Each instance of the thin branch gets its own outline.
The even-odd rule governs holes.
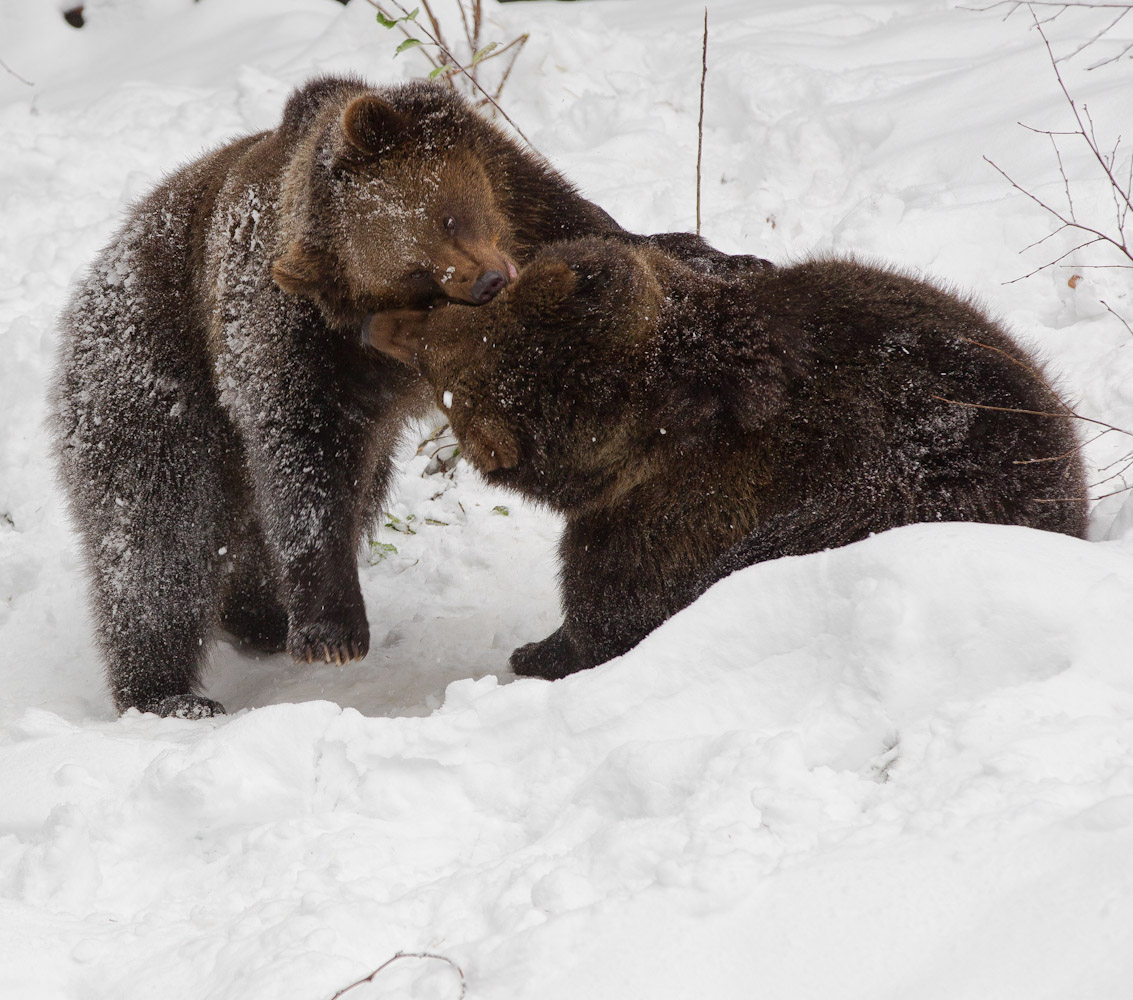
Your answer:
[[[1068,409],[1068,412],[1060,412],[1040,411],[1021,408],[996,406],[955,400],[933,394],[929,398],[954,405],[983,410],[1039,416],[1060,419],[1074,419],[1100,426],[1133,438],[1133,433],[1100,420],[1084,416]]]
[[[1081,452],[1088,447],[1112,431],[1107,428],[1088,440],[1079,443],[1063,454],[1049,457],[1020,460],[1013,460],[1012,464],[1021,465],[1063,461]]]
[[[433,29],[433,33],[442,49],[447,49],[447,45],[445,44],[441,27],[429,4],[429,0],[420,0],[421,3],[425,10]],[[462,6],[458,2],[458,7]]]
[[[457,6],[459,11],[466,40],[469,47],[470,51],[476,51],[476,41],[473,37],[471,31],[471,27],[465,7],[464,3],[458,0]]]
[[[529,39],[529,33],[524,33],[502,48],[485,57],[484,61],[502,54],[513,46],[518,45],[502,76],[493,96],[498,100],[522,49]]]
[[[1008,6],[1012,8],[1008,15],[1013,14],[1020,6],[1050,8],[1081,8],[1090,10],[1099,9],[1133,9],[1133,3],[1125,2],[1092,2],[1092,0],[999,0],[982,7],[970,7],[961,5],[961,9],[971,10],[977,12],[988,12],[997,8]]]
[[[956,339],[969,344],[992,351],[1029,373],[1063,409],[1068,415],[1076,415],[1070,406],[1063,401],[1049,383],[1045,376],[1040,370],[1012,355],[1002,348],[966,337],[961,336]]]
[[[1133,262],[1133,255],[1124,240],[1124,234],[1118,234],[1123,237],[1121,242],[1101,231],[1072,219],[1068,219],[1033,193],[1020,185],[1005,171],[985,155],[983,158],[1007,180],[1010,185],[1033,201],[1060,222],[1064,228],[1073,228],[1094,237],[1044,264],[1020,278],[1012,279],[1011,283],[1028,277],[1057,263],[1073,252],[1098,242],[1105,242],[1110,244]],[[1126,268],[1131,265],[1119,265]]]
[[[1104,496],[1114,495],[1117,493],[1124,492],[1130,488],[1125,478],[1125,474],[1133,465],[1133,460],[1128,452],[1127,454],[1111,464],[1116,465],[1118,461],[1126,461],[1125,465],[1115,473],[1102,479],[1088,484],[1085,489],[1091,492],[1110,482],[1119,481],[1123,484],[1121,489],[1114,491]],[[1100,496],[1094,499],[1101,499],[1104,497]]]
[[[1073,114],[1079,130],[1097,161],[1101,166],[1107,178],[1123,197],[1126,204],[1130,203],[1129,193],[1122,190],[1100,151],[1096,142],[1087,136],[1084,124],[1075,102],[1066,86],[1058,67],[1050,42],[1033,11],[1031,11],[1037,29],[1046,49],[1059,86]]]
[[[705,86],[707,70],[708,26],[708,10],[705,6],[704,11],[702,56],[702,73],[700,83],[700,97],[698,127],[698,138],[696,180],[696,233],[699,237],[701,230],[701,179]]]
[[[390,15],[377,0],[367,0],[381,15],[391,20],[397,20]],[[419,48],[435,69],[439,69],[441,65],[430,52],[419,46]],[[398,29],[407,39],[415,38],[399,19],[396,25]],[[402,10],[404,14],[404,8]]]
[[[1106,66],[1118,61],[1128,55],[1133,48],[1133,42],[1130,42],[1119,52],[1116,55],[1087,67],[1087,71],[1091,71]]]
[[[1099,300],[1109,313],[1119,320],[1125,327],[1130,334],[1133,335],[1133,329],[1127,321],[1114,310],[1103,300]]]
[[[391,965],[403,959],[428,959],[440,961],[445,963],[455,970],[459,977],[460,989],[458,1000],[464,1000],[467,986],[463,971],[457,963],[443,955],[426,952],[398,952],[367,976],[340,990],[332,996],[329,1000],[337,1000],[356,987],[368,982],[372,982],[374,978]]]
[[[953,405],[989,411],[1012,413],[1057,419],[1073,419],[1105,428],[1102,432],[1063,455],[1037,459],[1017,460],[1012,464],[1028,464],[1064,460],[1110,432],[1115,432],[1133,438],[1133,432],[1099,420],[1081,415],[1059,399],[1060,404],[1065,408],[1064,412],[1041,411],[1021,408],[989,405],[956,400],[937,395],[930,395],[932,399]],[[1085,487],[1090,492],[1107,482],[1122,476],[1133,464],[1133,457],[1129,453],[1116,461],[1131,459],[1120,471]],[[1068,502],[1090,499],[1088,495],[1042,499],[1036,502]],[[1092,498],[1096,501],[1130,489],[1127,484],[1122,489],[1106,495]],[[994,351],[999,349],[973,341],[968,341],[979,346],[991,347]],[[1030,367],[1005,354],[1009,358],[1026,368]],[[1050,388],[1043,379],[1044,388]]]
[[[0,58],[0,68],[3,68],[6,72],[25,85],[31,87],[35,87],[34,83],[24,78],[10,67]]]
[[[1098,468],[1097,472],[1106,472],[1122,462],[1128,461],[1133,453],[1127,452],[1105,465]],[[1111,476],[1099,482],[1105,482],[1114,477]],[[1124,467],[1115,474],[1120,475]]]
[[[453,56],[451,52],[421,22],[416,22],[418,26],[431,43],[438,47],[446,63],[450,63],[458,73],[463,74],[497,112],[506,120],[532,151],[538,153],[537,149],[514,121],[497,102],[479,83],[471,72]],[[393,4],[401,13],[404,17],[408,17],[409,11],[397,0],[393,0]],[[372,6],[381,11],[381,7],[377,0],[366,0]],[[387,13],[382,11],[383,15],[388,17]]]
[[[1080,53],[1090,46],[1097,42],[1121,21],[1125,17],[1130,13],[1130,8],[1126,5],[1110,23],[1098,31],[1091,37],[1080,45],[1073,51],[1062,58],[1067,61]]]

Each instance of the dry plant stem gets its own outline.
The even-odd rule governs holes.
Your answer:
[[[1108,428],[1089,439],[1078,444],[1062,454],[1048,457],[1018,460],[1013,460],[1012,464],[1040,464],[1065,460],[1081,452],[1087,447],[1111,432]],[[1097,471],[1105,471],[1104,467]]]
[[[503,54],[514,46],[517,46],[502,76],[493,96],[498,100],[520,53],[529,38],[529,34],[525,33],[511,41],[506,45],[484,57],[480,62],[484,62]]]
[[[1119,230],[1124,237],[1123,229],[1125,214],[1133,205],[1130,199],[1130,191],[1122,189],[1112,170],[1112,162],[1108,162],[1101,152],[1097,143],[1092,121],[1086,109],[1087,119],[1090,123],[1090,130],[1088,135],[1076,103],[1070,94],[1061,75],[1049,40],[1032,9],[1031,13],[1043,42],[1060,88],[1073,114],[1078,127],[1077,131],[1070,134],[1079,134],[1087,143],[1092,153],[1104,172],[1112,187],[1115,197],[1120,196],[1123,207],[1119,211]],[[1119,244],[1110,240],[1124,252],[1132,261],[1133,257],[1123,242]]]
[[[444,962],[457,972],[460,982],[460,991],[458,1000],[463,1000],[466,993],[466,983],[463,971],[455,962],[443,955],[425,952],[398,952],[367,976],[353,983],[334,994],[329,1000],[337,1000],[356,987],[371,981],[384,970],[396,962],[407,958],[416,959],[430,959]]]
[[[458,2],[458,6],[467,44],[469,45],[470,51],[475,52],[477,49],[478,35],[473,34],[473,26],[469,21],[463,2]],[[479,0],[478,0],[475,5],[478,10],[480,6]]]
[[[367,0],[367,2],[381,14],[391,20],[395,20],[390,15],[377,0]],[[437,62],[433,55],[426,50],[422,48],[422,53],[436,69],[440,68],[441,64]],[[400,21],[397,25],[398,30],[409,40],[414,37]]]
[[[1022,460],[1015,460],[1013,464],[1032,464],[1064,460],[1110,433],[1115,432],[1133,437],[1133,432],[1080,415],[1061,399],[1041,372],[998,347],[969,338],[959,338],[967,343],[994,351],[1006,359],[1022,368],[1038,380],[1064,412],[1058,413],[1026,410],[1014,408],[999,407],[956,401],[937,396],[932,398],[958,405],[975,408],[1074,419],[1096,424],[1104,428],[1101,432],[1062,455]],[[1091,490],[1120,475],[1131,466],[1127,465],[1118,473],[1090,485],[1087,489]],[[1078,498],[1056,498],[1059,502]],[[1103,473],[1108,467],[1097,470]]]
[[[432,26],[433,32],[439,44],[443,49],[447,49],[448,47],[444,40],[442,31],[438,21],[431,8],[428,0],[420,0],[424,8]],[[463,5],[458,1],[458,7],[463,13]]]
[[[473,0],[472,7],[472,18],[470,22],[463,3],[458,1],[458,8],[460,12],[467,42],[470,50],[474,55],[480,48],[480,44],[482,21],[482,0]]]
[[[1109,10],[1118,12],[1113,19],[1070,53],[1058,61],[1067,61],[1085,50],[1105,36],[1124,18],[1133,10],[1133,3],[1102,3],[1049,0],[1000,0],[987,6],[967,9],[986,12],[1003,7],[1009,8],[1004,16],[1004,20],[1012,16],[1021,6],[1025,6],[1033,13],[1033,8],[1053,9],[1054,13],[1050,14],[1042,19],[1041,23],[1049,23],[1066,13],[1068,9],[1089,10]],[[1086,68],[1093,70],[1119,60],[1127,55],[1133,48],[1133,43],[1128,43],[1117,54]]]
[[[1130,161],[1129,177],[1123,184],[1114,173],[1120,137],[1108,157],[1101,151],[1092,119],[1084,105],[1081,112],[1065,84],[1049,41],[1036,15],[1031,9],[1032,18],[1043,42],[1057,81],[1077,125],[1075,130],[1058,132],[1022,126],[1032,132],[1048,136],[1054,149],[1067,200],[1068,214],[1058,210],[1019,184],[992,160],[985,156],[985,160],[1005,178],[1009,184],[1032,200],[1061,224],[1055,231],[1029,245],[1024,251],[1037,246],[1069,228],[1091,237],[1014,281],[1022,280],[1058,263],[1077,251],[1098,243],[1107,243],[1133,263],[1133,256],[1125,229],[1132,203],[1129,194],[1133,187],[1133,156]],[[1115,212],[1116,236],[1078,220],[1069,181],[1057,142],[1056,136],[1081,137],[1101,168],[1109,184]]]
[[[464,75],[481,94],[509,124],[524,141],[531,150],[541,156],[528,138],[509,115],[500,106],[497,102],[479,83],[466,67],[454,58],[451,52],[425,26],[418,23],[419,27],[432,44],[436,45],[440,50],[445,62],[450,63],[455,67],[456,71]],[[393,5],[404,17],[408,17],[408,10],[397,0],[393,0]],[[381,6],[374,0],[368,0],[370,5],[381,11]],[[383,10],[383,15],[388,16]],[[434,66],[438,65],[434,60]]]
[[[2,60],[0,60],[0,66],[10,75],[25,85],[31,87],[35,87],[34,83],[26,79],[12,69]]]
[[[965,337],[958,337],[961,341],[996,352],[1010,362],[1022,368],[1038,380],[1043,387],[1067,415],[1075,415],[1073,410],[1058,396],[1045,377],[1039,370],[1015,357],[998,347]]]
[[[1075,419],[1092,424],[1132,437],[1133,433],[1129,431],[1097,419],[1084,416],[1068,408],[1063,412],[1040,411],[1020,408],[998,406],[954,400],[949,398],[931,394],[930,398],[954,405],[985,410],[1064,419]]]
[[[1133,335],[1133,327],[1106,302],[1099,299],[1100,303],[1105,307],[1108,312],[1120,321],[1131,335]]]
[[[1088,489],[1092,490],[1115,480],[1121,481],[1122,487],[1098,496],[1094,499],[1099,501],[1108,497],[1116,495],[1129,490],[1130,486],[1124,475],[1133,467],[1133,459],[1128,452],[1119,461],[1125,461],[1125,465],[1115,473],[1090,485]]]
[[[700,95],[698,129],[698,143],[696,177],[696,233],[699,237],[701,231],[701,177],[703,134],[704,106],[705,85],[707,69],[708,19],[708,10],[705,6],[704,17],[702,55],[702,73],[700,83]]]
[[[1069,60],[1083,51],[1098,41],[1117,25],[1120,21],[1128,15],[1133,8],[1126,6],[1114,19],[1068,55],[1063,57],[1063,60]],[[1133,44],[1125,46],[1118,54],[1088,67],[1089,71],[1119,60],[1133,48]]]

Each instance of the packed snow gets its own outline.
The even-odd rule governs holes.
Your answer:
[[[345,998],[767,998],[771,1000],[1125,1000],[1133,988],[1133,505],[1122,488],[1129,437],[1082,421],[1095,504],[1090,542],[1013,527],[913,525],[837,550],[754,566],[722,581],[622,658],[556,683],[511,677],[508,652],[558,626],[554,517],[486,486],[458,459],[440,413],[407,436],[390,512],[361,559],[373,644],[365,661],[341,667],[246,656],[219,642],[204,690],[231,715],[195,722],[113,711],[90,634],[82,566],[47,453],[43,397],[68,288],[120,224],[125,207],[174,167],[239,134],[274,126],[288,91],[315,73],[353,71],[381,84],[428,71],[362,0],[88,0],[81,30],[64,23],[59,4],[0,0],[0,649],[0,997],[42,1000],[325,1000],[405,952]],[[971,291],[1045,359],[1082,416],[1133,429],[1133,296],[1128,272],[1099,244],[1032,273],[1077,243],[1054,222],[1023,190],[1114,230],[1112,193],[1080,138],[1059,138],[1065,185],[1049,138],[1020,126],[1066,132],[1074,122],[1027,10],[978,12],[942,0],[723,0],[711,4],[702,191],[703,235],[722,249],[789,261],[813,252],[858,252]],[[694,228],[702,5],[671,0],[496,5],[486,0],[488,41],[531,33],[500,101],[537,148],[625,226],[642,232]],[[1129,58],[1091,69],[1133,40],[1126,22],[1072,57],[1106,23],[1099,12],[1072,12],[1046,25],[1067,89],[1086,106],[1107,156],[1128,120]]]

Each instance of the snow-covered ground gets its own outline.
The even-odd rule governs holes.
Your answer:
[[[88,632],[82,570],[45,451],[43,393],[67,288],[118,224],[124,206],[177,165],[239,133],[273,126],[287,91],[313,73],[352,70],[380,83],[423,72],[419,52],[391,58],[399,36],[380,28],[365,0],[89,0],[84,29],[66,26],[54,2],[0,0],[0,876],[0,997],[16,1000],[325,1000],[402,950],[445,956],[394,962],[364,995],[452,999],[490,1000],[760,998],[771,1000],[1124,1000],[1133,994],[1133,512],[1120,491],[1096,505],[1091,543],[1019,529],[973,525],[910,526],[840,550],[753,567],[725,580],[621,659],[554,684],[507,675],[507,653],[557,626],[553,518],[483,486],[466,467],[437,472],[426,425],[407,441],[390,521],[368,553],[362,580],[375,642],[365,662],[341,668],[246,657],[218,644],[206,686],[233,714],[197,723],[113,712]],[[1066,130],[1069,112],[1029,16],[961,10],[945,0],[722,0],[712,4],[704,150],[703,233],[719,247],[788,261],[814,250],[858,251],[969,288],[1046,358],[1083,415],[1133,428],[1133,336],[1116,313],[1133,322],[1131,275],[1094,247],[1011,284],[1072,244],[1068,235],[1019,255],[1054,224],[982,159],[985,155],[1053,205],[1066,196],[1050,141],[1017,125]],[[702,5],[674,0],[493,5],[487,38],[532,34],[503,95],[507,109],[541,151],[627,227],[647,231],[693,228]],[[1132,38],[1124,25],[1060,67],[1069,88],[1087,104],[1106,150],[1128,124],[1130,59],[1087,71]],[[1114,205],[1084,147],[1065,139],[1062,154],[1077,211],[1113,228]],[[1098,496],[1118,490],[1129,439],[1111,432],[1085,449]],[[1101,15],[1066,15],[1047,27],[1060,55],[1093,36]]]

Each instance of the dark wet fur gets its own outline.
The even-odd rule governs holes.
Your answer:
[[[392,243],[367,249],[391,270],[380,290],[350,286],[335,235],[341,230],[336,195],[376,162],[418,174],[457,154],[486,176],[493,204],[471,206],[505,222],[500,242],[521,264],[546,242],[589,233],[620,232],[618,225],[534,155],[522,149],[440,85],[419,83],[376,91],[357,79],[324,78],[310,83],[290,97],[279,128],[237,140],[174,173],[140,203],[79,284],[64,315],[52,405],[53,440],[74,523],[83,538],[98,640],[115,705],[172,714],[210,714],[221,707],[196,693],[214,630],[222,627],[250,648],[322,660],[365,655],[370,637],[357,574],[357,545],[388,492],[391,451],[406,417],[427,405],[427,388],[406,369],[361,347],[356,326],[368,311],[426,301],[438,289],[425,285],[402,295]],[[378,153],[361,152],[343,138],[343,108],[363,96],[381,97],[412,125]],[[374,130],[360,116],[355,139],[371,141]]]
[[[722,576],[755,562],[847,544],[888,528],[917,522],[966,521],[1021,525],[1083,537],[1087,519],[1083,472],[1072,420],[1010,411],[1066,412],[1035,360],[970,302],[896,271],[828,258],[780,268],[751,260],[708,270],[676,260],[662,244],[590,239],[547,249],[494,302],[480,310],[444,307],[404,341],[438,394],[451,393],[450,417],[467,453],[489,479],[562,512],[567,522],[560,547],[564,624],[551,637],[516,650],[511,661],[515,672],[554,679],[624,652]]]

